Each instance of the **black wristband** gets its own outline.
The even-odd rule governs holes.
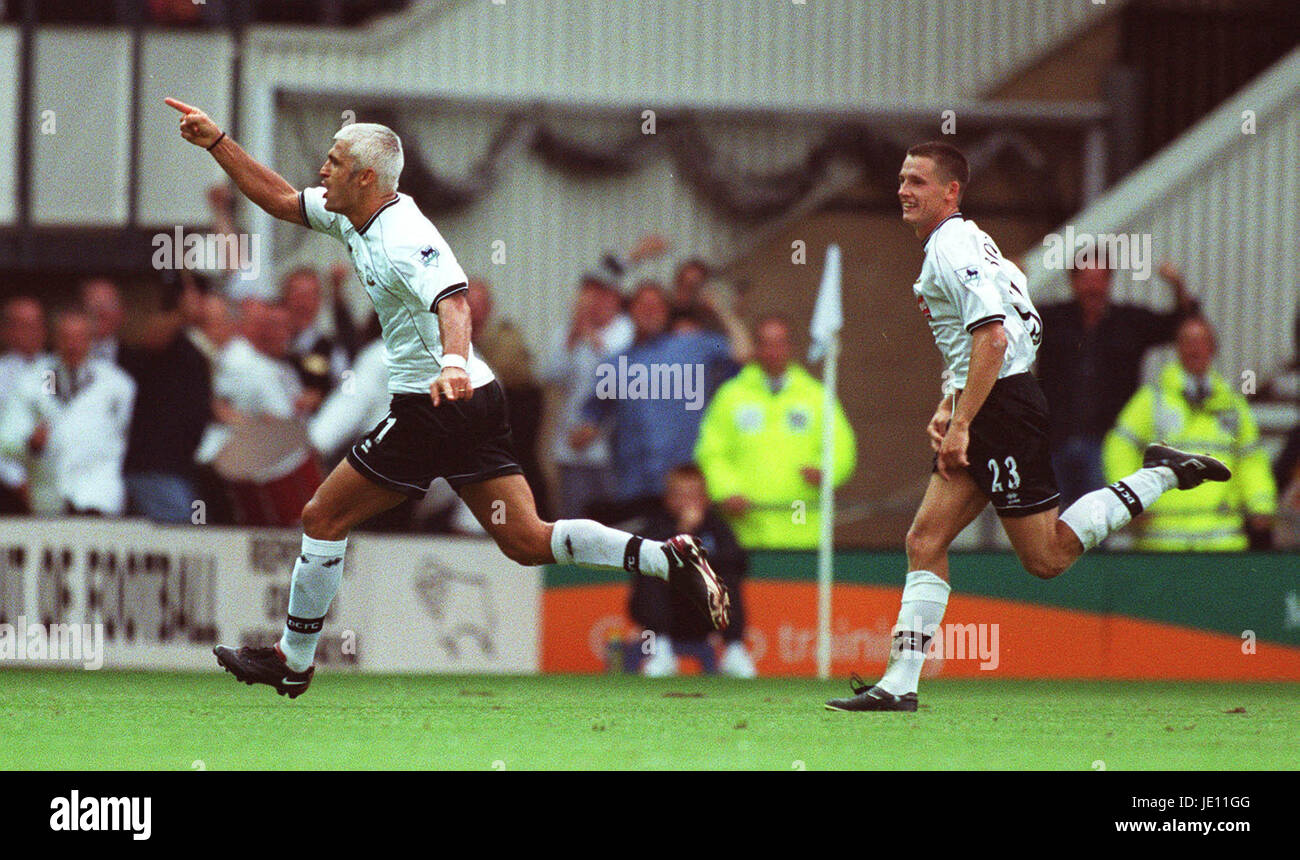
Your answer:
[[[209,146],[205,148],[209,152],[219,143],[226,137],[226,133],[223,131],[217,139]]]

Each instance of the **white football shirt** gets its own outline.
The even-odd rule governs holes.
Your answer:
[[[949,372],[944,392],[965,388],[971,349],[971,332],[983,325],[998,321],[1004,324],[1007,346],[999,379],[1030,370],[1042,337],[1042,320],[1029,298],[1025,274],[1013,263],[1005,259],[991,237],[957,212],[942,221],[927,237],[921,273],[913,287],[919,307],[926,318]]]
[[[381,325],[390,393],[428,393],[432,382],[441,372],[442,347],[436,309],[439,301],[468,287],[466,275],[441,235],[408,195],[400,194],[380,208],[358,230],[346,216],[324,209],[324,188],[317,186],[300,191],[299,200],[304,220],[312,229],[336,238],[347,247],[358,276],[374,304]],[[496,378],[486,363],[474,355],[470,347],[466,368],[472,387],[480,388]]]

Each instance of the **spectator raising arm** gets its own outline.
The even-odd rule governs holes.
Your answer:
[[[1158,269],[1159,276],[1169,284],[1174,294],[1175,305],[1179,313],[1185,316],[1195,314],[1198,309],[1198,302],[1190,294],[1186,288],[1185,282],[1179,269],[1170,261],[1166,260],[1161,263]]]
[[[1135,328],[1134,333],[1146,347],[1155,347],[1173,341],[1179,328],[1184,320],[1201,312],[1199,302],[1188,291],[1181,273],[1171,261],[1163,261],[1159,267],[1158,274],[1169,286],[1174,300],[1173,311],[1159,312],[1145,308],[1138,308],[1134,318]]]
[[[754,345],[748,328],[739,318],[732,307],[725,301],[720,299],[714,291],[706,290],[701,297],[701,302],[716,314],[723,326],[731,349],[731,358],[739,365],[747,364],[754,356]]]

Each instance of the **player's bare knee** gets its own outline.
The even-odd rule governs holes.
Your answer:
[[[528,555],[527,548],[522,542],[512,538],[498,539],[498,545],[503,554],[510,560],[521,565],[526,563],[525,561]]]
[[[507,558],[522,566],[538,566],[547,563],[551,560],[548,553],[541,552],[535,546],[521,543],[507,543],[501,547]]]
[[[549,543],[545,538],[544,533],[536,530],[518,531],[496,536],[498,545],[507,558],[523,566],[538,566],[552,561]]]
[[[1032,575],[1045,580],[1054,578],[1064,573],[1069,566],[1069,562],[1053,557],[1035,557],[1024,562],[1025,569]]]
[[[313,538],[320,540],[339,540],[347,536],[347,531],[329,509],[327,505],[321,502],[317,497],[313,496],[304,507],[301,516],[301,520],[304,533]]]
[[[301,514],[301,522],[304,532],[311,536],[315,536],[316,532],[323,528],[325,519],[323,505],[314,497],[304,505]]]
[[[914,523],[907,533],[905,544],[906,553],[910,561],[921,566],[927,566],[932,560],[945,554],[947,547],[944,535],[938,530],[921,523]]]

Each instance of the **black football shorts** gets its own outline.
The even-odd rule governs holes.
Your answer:
[[[1049,439],[1049,415],[1045,396],[1033,374],[1026,372],[999,379],[971,424],[967,458],[967,471],[983,493],[989,497],[1000,517],[1019,517],[1029,515],[1058,506],[1059,494],[1050,458]]]
[[[494,477],[523,473],[514,453],[504,391],[496,380],[474,391],[469,400],[443,401],[435,408],[428,393],[393,394],[389,415],[352,447],[346,458],[363,476],[377,484],[417,499],[422,498],[435,478],[444,477],[454,489]]]

